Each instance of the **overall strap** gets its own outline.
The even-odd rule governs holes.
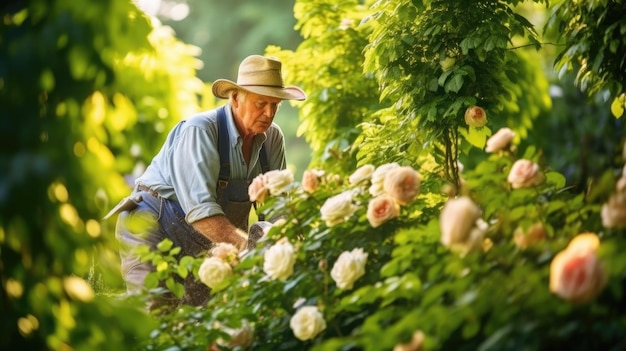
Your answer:
[[[227,105],[225,105],[217,110],[218,124],[218,150],[220,158],[220,167],[218,183],[218,187],[223,188],[227,187],[230,176],[230,158],[229,137],[225,109]]]
[[[228,127],[226,117],[225,108],[229,105],[225,105],[217,110],[218,122],[218,150],[220,157],[219,187],[224,188],[227,186],[230,178],[230,155]],[[265,147],[265,143],[262,144],[259,156],[259,160],[261,167],[261,172],[264,173],[268,172],[270,168],[267,153]]]

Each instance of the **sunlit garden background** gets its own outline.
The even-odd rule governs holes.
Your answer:
[[[64,350],[626,350],[626,195],[624,110],[626,106],[626,2],[622,0],[517,1],[319,0],[269,1],[162,0],[158,1],[10,0],[0,4],[0,301],[0,350]],[[176,257],[177,249],[165,240],[157,252],[145,254],[159,269],[148,278],[146,294],[125,299],[112,219],[102,220],[105,213],[132,190],[132,182],[156,153],[170,128],[192,114],[222,104],[209,93],[213,79],[235,79],[238,63],[252,53],[281,58],[287,84],[300,85],[308,94],[307,101],[282,105],[276,120],[286,134],[288,169],[255,179],[250,194],[262,204],[258,210],[278,219],[255,250],[241,254],[222,245],[200,257]],[[145,301],[165,286],[177,295],[184,289],[172,278],[192,274],[213,289],[207,306],[181,306],[171,311],[147,311]]]

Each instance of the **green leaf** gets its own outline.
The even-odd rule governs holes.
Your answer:
[[[157,244],[157,249],[162,252],[166,252],[168,251],[172,248],[173,244],[173,242],[169,239],[165,239]]]
[[[447,81],[444,88],[446,92],[452,92],[456,93],[457,92],[462,88],[464,81],[463,75],[459,74],[455,74],[451,79]]]

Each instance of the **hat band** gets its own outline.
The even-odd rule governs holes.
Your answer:
[[[282,88],[284,88],[284,86],[280,85],[271,85],[253,84],[239,84],[240,86],[245,87],[256,87],[254,86],[262,87]]]

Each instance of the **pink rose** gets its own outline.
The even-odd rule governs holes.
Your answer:
[[[251,202],[264,202],[266,196],[268,195],[269,191],[265,186],[264,174],[261,174],[255,177],[249,186],[248,191],[249,197]]]
[[[392,197],[386,194],[384,194],[377,197],[373,198],[369,201],[367,213],[367,218],[369,222],[374,228],[378,227],[385,222],[398,216],[400,212],[400,207]]]
[[[513,189],[532,187],[540,184],[544,182],[545,178],[544,174],[540,170],[538,165],[529,160],[521,159],[515,162],[512,167],[507,178]]]
[[[303,190],[309,193],[315,192],[320,183],[320,177],[325,173],[320,170],[305,170],[303,174],[302,182],[302,186]]]
[[[622,228],[626,227],[626,195],[623,193],[618,191],[610,196],[609,200],[602,205],[601,212],[602,223],[605,228]]]
[[[485,152],[491,153],[499,151],[504,149],[509,146],[516,134],[512,130],[508,128],[502,128],[489,138],[486,143]]]
[[[584,303],[590,301],[602,290],[606,283],[606,277],[597,253],[600,244],[599,239],[595,233],[583,233],[576,236],[565,249],[557,254],[553,259],[550,266],[550,279],[549,286],[551,291],[563,299],[575,303]]]
[[[449,247],[454,251],[467,252],[477,248],[481,247],[484,235],[488,227],[486,223],[481,218],[481,210],[469,197],[462,197],[448,200],[441,211],[440,216],[441,241],[444,246]]]
[[[476,106],[472,106],[467,108],[464,116],[466,124],[472,127],[483,127],[487,122],[487,118],[485,110],[483,108]]]
[[[411,167],[405,166],[403,167],[398,167],[391,170],[386,174],[383,185],[384,191],[392,197],[399,205],[406,206],[416,198],[419,193],[421,181],[421,175]]]
[[[514,241],[517,247],[521,249],[525,249],[536,244],[542,240],[547,236],[547,231],[542,223],[536,223],[531,226],[525,231],[520,227],[515,230],[514,235]]]

